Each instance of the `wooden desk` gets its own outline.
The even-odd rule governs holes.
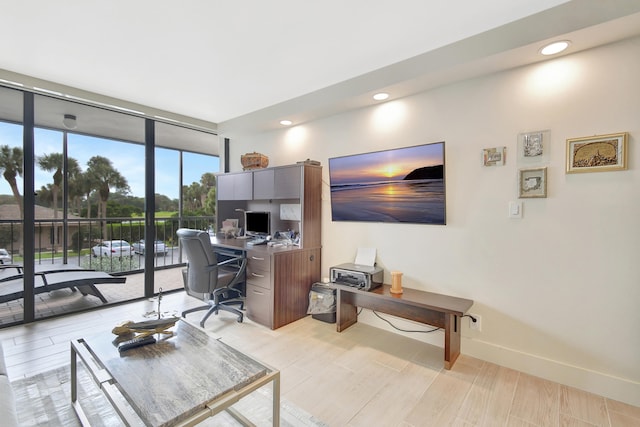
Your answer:
[[[307,316],[309,297],[312,284],[320,280],[321,270],[321,247],[314,247],[249,245],[246,239],[222,239],[218,237],[212,237],[211,241],[217,251],[224,250],[241,250],[246,254],[247,260],[246,285],[246,303],[247,317],[251,320],[270,328],[275,329]]]
[[[333,283],[337,296],[337,331],[340,332],[357,322],[357,307],[367,308],[392,315],[442,328],[445,332],[444,355],[444,369],[451,369],[460,353],[460,318],[473,304],[472,300],[407,288],[403,288],[403,294],[390,294],[390,285],[383,285],[369,292],[352,287]]]

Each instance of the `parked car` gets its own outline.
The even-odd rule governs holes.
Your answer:
[[[137,242],[133,243],[132,246],[134,253],[141,254],[145,255],[145,241],[146,240],[142,239]],[[161,241],[157,240],[154,242],[155,246],[155,254],[160,254],[164,255],[167,253],[167,249],[165,243]]]
[[[104,241],[96,246],[92,247],[92,253],[94,257],[103,256],[115,256],[119,257],[126,256],[133,256],[132,249],[128,242],[121,240],[112,240],[108,241]]]
[[[12,260],[11,256],[6,249],[0,249],[0,264],[9,264],[13,261]]]

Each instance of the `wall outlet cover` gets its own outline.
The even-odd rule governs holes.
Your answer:
[[[476,319],[475,323],[471,317],[469,317],[469,327],[471,330],[475,330],[479,332],[481,332],[482,328],[482,321],[481,316],[477,314],[469,313],[469,316],[471,316]]]

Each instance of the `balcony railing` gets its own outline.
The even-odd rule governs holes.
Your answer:
[[[145,228],[143,218],[110,218],[106,219],[80,219],[66,220],[66,229],[64,220],[47,219],[43,220],[36,219],[34,243],[36,264],[75,264],[84,268],[110,272],[116,274],[124,274],[143,271],[144,267],[144,256],[149,256],[150,252],[134,254],[132,248],[132,256],[96,256],[92,249],[104,241],[113,240],[124,240],[131,245],[144,238]],[[180,218],[163,218],[154,220],[155,239],[164,243],[167,249],[165,254],[154,254],[154,265],[156,269],[174,267],[183,264],[176,233],[178,228],[183,227],[206,230],[216,221],[213,217],[184,217]],[[0,220],[0,248],[5,248],[11,258],[2,262],[22,264],[24,257],[22,241],[22,220]]]

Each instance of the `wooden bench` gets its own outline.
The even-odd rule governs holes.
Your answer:
[[[334,283],[337,299],[337,309],[336,320],[338,333],[357,322],[357,307],[366,308],[411,320],[443,328],[445,333],[444,354],[444,369],[451,369],[460,353],[461,334],[460,319],[473,304],[472,300],[407,288],[403,288],[403,294],[390,294],[390,285],[383,285],[369,292],[352,287]]]

